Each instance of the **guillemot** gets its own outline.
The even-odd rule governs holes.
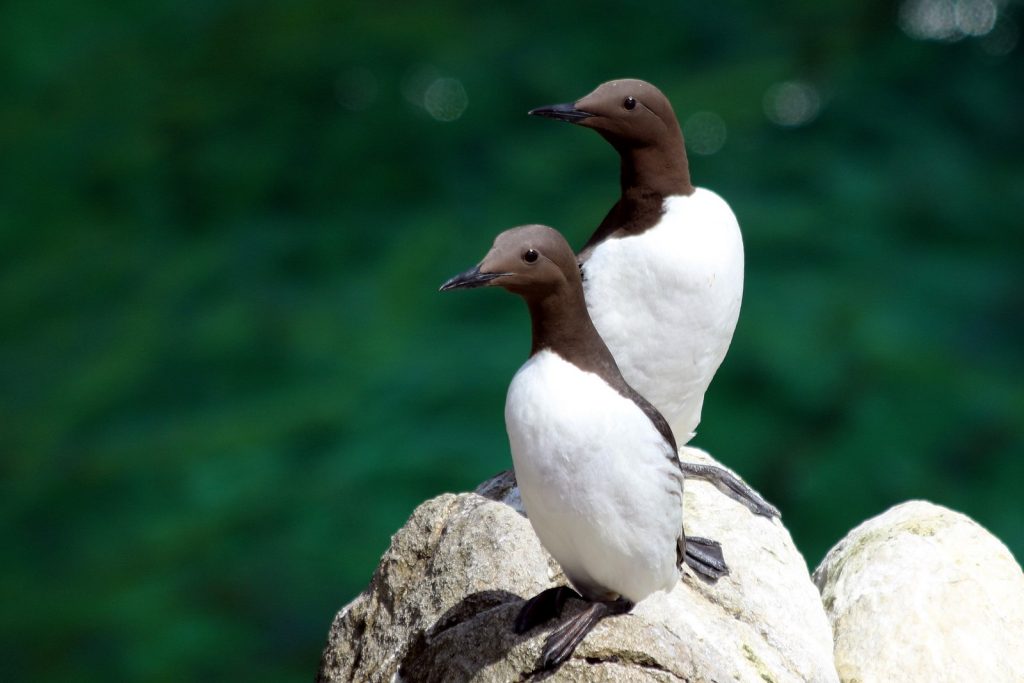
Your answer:
[[[529,114],[569,122],[597,131],[619,152],[621,196],[577,255],[587,304],[593,323],[614,356],[625,380],[657,408],[669,422],[675,435],[685,443],[693,437],[700,419],[705,394],[730,345],[740,312],[744,275],[744,250],[738,223],[728,204],[712,191],[692,186],[682,133],[670,102],[658,88],[642,80],[624,79],[606,82],[577,102],[534,108]],[[692,463],[683,463],[689,474],[704,478],[760,515],[776,516],[779,512],[730,473],[723,477]]]
[[[584,271],[584,289],[592,318],[627,380],[663,413],[678,437],[688,442],[700,420],[703,397],[730,344],[737,323],[743,288],[744,254],[738,222],[727,204],[716,193],[692,186],[681,129],[667,97],[654,86],[638,79],[611,80],[576,102],[533,109],[529,114],[566,121],[598,131],[619,153],[621,196],[577,255]]]
[[[542,544],[559,563],[575,591],[564,586],[545,590],[527,601],[514,622],[519,634],[559,615],[567,597],[580,598],[588,603],[585,609],[558,626],[545,641],[540,664],[542,669],[562,664],[591,629],[604,617],[624,613],[653,593],[674,588],[682,561],[710,581],[729,573],[718,542],[684,535],[682,521],[683,474],[672,430],[661,414],[626,382],[588,314],[580,272],[573,251],[561,234],[547,226],[529,225],[502,232],[479,265],[446,281],[440,290],[497,285],[524,298],[533,324],[530,356],[511,381],[506,398],[505,417],[514,467],[525,511]]]

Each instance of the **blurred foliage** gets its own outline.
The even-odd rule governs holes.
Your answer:
[[[418,502],[439,492],[465,490],[509,464],[502,414],[505,387],[529,347],[526,313],[519,301],[496,293],[436,294],[443,278],[478,261],[500,229],[527,222],[549,222],[580,245],[617,195],[614,152],[591,132],[524,116],[532,106],[575,99],[607,78],[636,75],[661,85],[684,121],[695,111],[714,112],[726,126],[725,145],[711,156],[691,155],[694,179],[728,199],[745,229],[748,289],[733,349],[711,389],[696,442],[735,468],[776,503],[812,568],[831,544],[858,522],[908,498],[925,498],[966,512],[1024,554],[1024,391],[1021,386],[1024,333],[1024,62],[1017,41],[1020,5],[1002,3],[990,36],[921,41],[900,28],[901,8],[886,2],[526,3],[167,2],[9,1],[0,10],[0,388],[0,523],[5,551],[0,571],[0,651],[6,680],[273,681],[311,678],[333,613],[364,586],[390,537]],[[811,85],[821,108],[804,126],[778,127],[765,116],[765,92],[793,79]],[[424,88],[441,78],[441,107],[423,108]]]

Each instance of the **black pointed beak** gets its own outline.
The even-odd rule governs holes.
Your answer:
[[[510,273],[481,273],[479,265],[471,269],[454,276],[445,282],[440,286],[439,291],[446,291],[459,288],[473,288],[486,285],[490,281]]]
[[[530,115],[537,116],[575,123],[595,115],[593,114],[576,108],[574,103],[566,103],[534,108],[527,113]]]

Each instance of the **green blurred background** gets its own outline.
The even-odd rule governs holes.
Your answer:
[[[674,3],[358,3],[319,0],[126,2],[10,0],[0,10],[0,387],[0,530],[0,656],[6,681],[310,680],[334,612],[364,587],[392,534],[420,501],[443,492],[465,490],[509,464],[502,414],[505,387],[530,346],[525,307],[496,293],[437,294],[440,281],[479,260],[499,230],[526,222],[548,222],[580,246],[617,195],[617,160],[594,133],[525,116],[530,107],[575,99],[610,77],[635,76],[654,81],[672,98],[688,138],[694,180],[729,200],[745,232],[748,266],[744,307],[732,350],[711,389],[697,440],[775,501],[811,568],[850,527],[900,501],[922,497],[967,513],[998,535],[1020,558],[1024,552],[1024,360],[1024,82],[1019,3],[961,0]]]

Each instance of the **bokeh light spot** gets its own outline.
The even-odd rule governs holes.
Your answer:
[[[898,22],[902,30],[913,39],[955,42],[967,36],[977,37],[987,35],[995,27],[998,16],[998,8],[992,0],[905,0],[899,10]]]
[[[808,83],[800,81],[787,81],[772,85],[766,92],[763,101],[763,105],[766,116],[775,124],[786,127],[798,127],[806,124],[813,120],[818,115],[821,105],[820,97],[816,88]]]
[[[950,0],[906,0],[900,7],[898,22],[903,31],[912,38],[923,40],[945,40],[956,39],[957,35],[954,2]]]
[[[955,5],[956,24],[959,31],[969,36],[983,36],[991,32],[995,25],[998,15],[997,8],[991,0],[959,0]]]
[[[454,121],[461,117],[468,105],[468,97],[465,89],[459,79],[449,78],[438,78],[429,86],[424,94],[423,106],[432,117],[438,121],[449,122]]]
[[[727,128],[723,119],[715,112],[702,111],[692,114],[683,125],[683,134],[686,145],[689,150],[700,155],[712,155],[719,151],[725,143],[727,136]]]

